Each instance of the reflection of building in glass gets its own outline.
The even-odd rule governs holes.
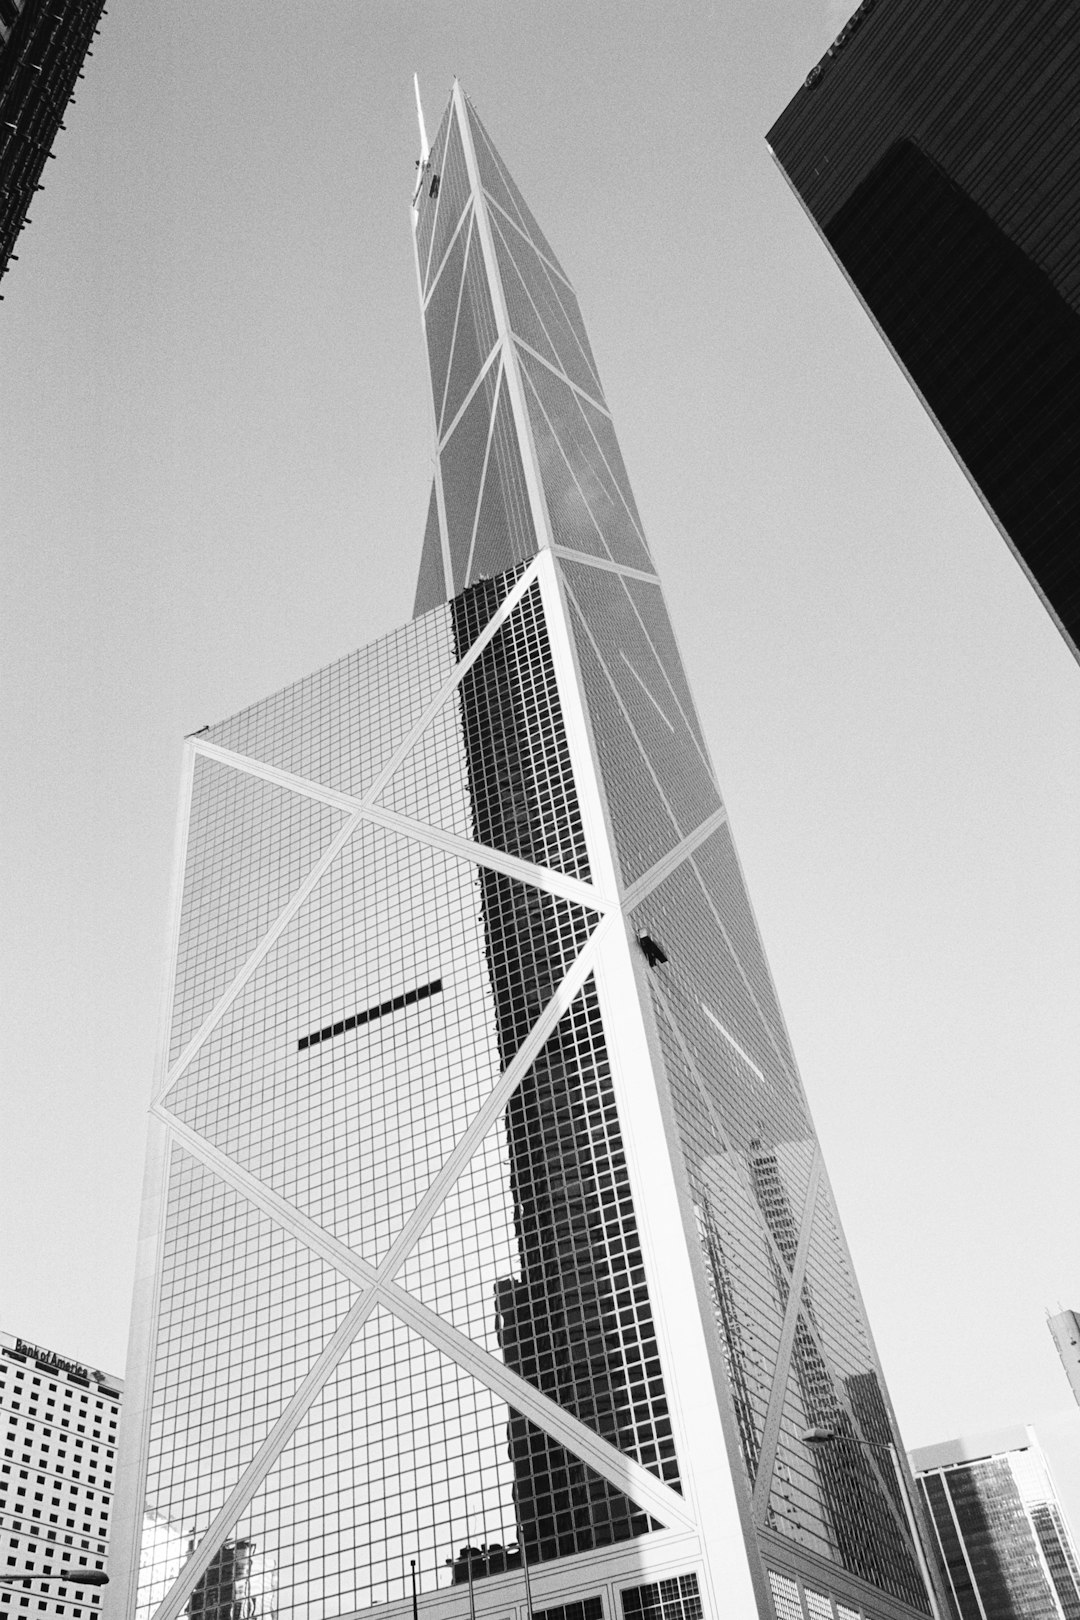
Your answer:
[[[178,1576],[188,1554],[188,1538],[161,1515],[153,1512],[145,1512],[143,1519],[141,1537],[140,1566],[143,1573],[148,1602],[155,1607],[164,1600],[173,1582]]]
[[[0,1532],[4,1553],[0,1571],[59,1572],[69,1565],[105,1569],[112,1520],[115,1458],[123,1383],[87,1365],[0,1329],[0,1420],[5,1444],[0,1469]],[[0,1586],[0,1619],[32,1607],[36,1618],[62,1616],[66,1620],[92,1620],[101,1610],[101,1589],[74,1587],[54,1580],[36,1581],[26,1588]]]
[[[0,0],[0,278],[5,272],[35,192],[39,190],[50,150],[94,37],[105,0]]]
[[[1080,40],[1073,16],[1052,0],[865,0],[768,134],[780,164],[1078,657],[1080,638],[1080,278]]]
[[[228,1607],[239,1548],[273,1560],[276,1610],[333,1616],[407,1601],[413,1559],[427,1614],[461,1615],[465,1584],[484,1613],[522,1604],[527,1572],[538,1610],[555,1618],[809,1616],[898,1620],[929,1612],[893,1486],[862,1446],[861,1390],[874,1386],[873,1423],[895,1433],[811,1123],[690,694],[574,295],[553,252],[458,88],[417,174],[416,237],[438,448],[412,624],[191,739],[173,997],[153,1116],[150,1211],[133,1338],[140,1418],[131,1431],[125,1619],[166,1620]],[[136,1510],[142,1499],[191,1534],[191,1553],[164,1595],[152,1562],[137,1576]],[[827,1452],[802,1443],[807,1427],[827,1420],[838,1436]]]
[[[229,1540],[223,1544],[192,1591],[186,1611],[195,1620],[257,1620],[275,1615],[273,1564],[260,1555],[256,1544],[247,1540]],[[189,1545],[188,1553],[195,1549]]]
[[[939,1544],[960,1620],[1080,1620],[1080,1567],[1043,1455],[1032,1429],[1016,1428],[973,1439],[963,1439],[915,1451],[910,1456]]]

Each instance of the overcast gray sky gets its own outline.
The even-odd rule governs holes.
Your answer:
[[[157,1039],[181,738],[408,618],[430,474],[426,381],[407,213],[416,144],[411,77],[418,70],[432,129],[457,72],[575,283],[705,722],[906,1440],[915,1446],[1069,1403],[1043,1317],[1045,1305],[1080,1304],[1076,1214],[1080,949],[1080,672],[770,160],[763,135],[853,7],[828,0],[589,0],[307,0],[113,0],[0,307],[0,499],[5,601],[2,800],[4,859],[0,1321],[116,1373],[123,1371],[148,1089]]]

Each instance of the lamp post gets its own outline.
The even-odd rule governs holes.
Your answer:
[[[109,1583],[109,1576],[104,1570],[90,1569],[84,1566],[74,1566],[57,1572],[26,1571],[0,1574],[0,1584],[40,1580],[64,1581],[73,1586],[103,1586]]]
[[[878,1442],[867,1440],[855,1435],[841,1435],[826,1426],[818,1426],[805,1431],[800,1439],[812,1448],[823,1448],[840,1444],[845,1440],[872,1450],[888,1451],[904,1507],[909,1533],[914,1544],[919,1568],[929,1599],[933,1620],[942,1620],[936,1587],[927,1559],[909,1491],[907,1477],[901,1463],[897,1449],[892,1441]]]

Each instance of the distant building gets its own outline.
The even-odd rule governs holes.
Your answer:
[[[936,1534],[960,1620],[1080,1620],[1080,1575],[1075,1550],[1044,1456],[1033,1429],[1016,1427],[973,1438],[963,1438],[915,1451],[909,1456]]]
[[[0,277],[4,274],[35,192],[41,188],[42,173],[85,60],[104,8],[104,0],[0,0]]]
[[[109,1536],[122,1382],[110,1376],[0,1329],[0,1409],[4,1453],[0,1469],[0,1574],[26,1570],[47,1574],[69,1564],[104,1569]],[[43,1615],[88,1620],[100,1611],[102,1592],[51,1581],[32,1582],[29,1587],[0,1586],[0,1619],[32,1608],[36,1620]]]
[[[1080,1403],[1080,1313],[1071,1310],[1061,1312],[1048,1318],[1048,1324],[1075,1399]]]
[[[1080,164],[1080,11],[1057,0],[865,0],[772,128],[768,140],[783,170],[1077,656],[1080,639]]]

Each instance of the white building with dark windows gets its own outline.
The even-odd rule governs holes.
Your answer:
[[[931,1613],[888,1452],[897,1432],[727,820],[573,289],[471,105],[456,85],[431,146],[423,142],[414,201],[416,257],[432,383],[433,478],[412,623],[189,739],[175,905],[175,975],[152,1104],[146,1211],[132,1338],[121,1527],[111,1589],[114,1620],[411,1614],[413,1575],[424,1620],[908,1620]]]
[[[0,1329],[0,1419],[3,1441],[0,1469],[0,1577],[22,1572],[47,1576],[78,1565],[98,1570],[106,1568],[115,1488],[116,1452],[123,1383],[114,1377]],[[42,1616],[89,1620],[101,1610],[101,1590],[39,1578],[19,1587],[0,1581],[0,1617]]]

